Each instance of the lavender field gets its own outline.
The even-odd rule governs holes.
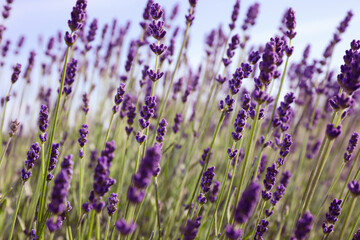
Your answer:
[[[120,17],[104,24],[87,12],[92,1],[74,0],[67,22],[62,22],[67,30],[55,32],[50,38],[40,38],[38,43],[30,42],[31,50],[24,47],[29,36],[21,35],[15,39],[8,37],[8,20],[15,9],[14,0],[5,0],[0,28],[0,122],[0,239],[122,239],[177,239],[181,240],[248,239],[292,240],[315,239],[360,240],[360,211],[358,199],[360,195],[360,148],[359,144],[360,118],[360,39],[343,38],[351,28],[355,13],[352,9],[345,11],[318,55],[314,56],[310,38],[300,49],[295,43],[298,36],[296,8],[284,7],[276,29],[271,38],[255,39],[257,20],[264,10],[261,3],[253,2],[244,10],[240,0],[235,0],[229,16],[205,34],[204,39],[192,38],[197,35],[193,27],[198,18],[198,0],[182,1],[168,8],[152,0],[142,1],[141,18],[132,22]],[[195,42],[203,48],[192,52],[191,44]],[[346,50],[339,53],[338,47],[345,42]],[[186,9],[185,16],[179,9]]]

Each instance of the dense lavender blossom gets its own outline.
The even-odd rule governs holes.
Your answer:
[[[359,53],[360,45],[360,40],[357,41],[353,40],[351,44],[351,49],[347,50],[343,58],[344,59],[344,63],[341,67],[341,72],[337,77],[338,84],[343,88],[345,92],[351,95],[360,87],[360,51]]]
[[[117,208],[116,206],[119,201],[118,196],[119,195],[115,193],[111,193],[110,198],[109,196],[108,201],[109,205],[107,207],[107,211],[109,215],[110,216],[111,216],[116,212]]]
[[[184,240],[194,240],[196,237],[198,233],[198,230],[200,226],[201,222],[201,216],[197,216],[195,220],[188,219],[186,225],[184,229]]]
[[[250,26],[254,26],[255,25],[257,16],[258,16],[260,4],[259,3],[255,3],[249,7],[247,12],[246,17],[242,26],[242,28],[244,31],[247,30]]]
[[[322,226],[324,234],[328,234],[332,232],[334,227],[334,224],[337,222],[338,218],[338,217],[341,213],[341,207],[342,201],[340,198],[339,200],[335,199],[331,202],[329,209],[329,212],[326,213],[326,222],[323,222]]]
[[[358,230],[354,235],[352,239],[353,240],[360,240],[360,229],[358,229]]]
[[[213,203],[216,202],[217,198],[220,188],[220,183],[219,181],[215,181],[212,185],[212,189],[209,192],[209,198],[208,196],[209,201]]]
[[[39,121],[38,119],[39,125],[39,127],[40,131],[44,134],[40,134],[39,137],[42,143],[46,141],[47,139],[47,134],[46,132],[49,125],[48,114],[48,107],[45,105],[41,105],[39,116]]]
[[[227,225],[225,230],[225,234],[228,239],[235,240],[239,240],[240,238],[243,234],[243,230],[241,229],[236,229],[235,226],[229,225]]]
[[[242,132],[245,126],[247,117],[247,112],[243,109],[241,109],[238,113],[234,123],[234,132],[232,132],[232,137],[234,141],[239,141],[242,137]]]
[[[285,23],[288,30],[286,33],[287,37],[289,37],[289,39],[293,39],[296,35],[296,32],[294,31],[296,26],[295,13],[293,9],[289,8],[287,12],[286,13]]]
[[[89,100],[90,102],[89,95],[86,93],[84,93],[82,97],[82,103],[83,101],[82,109],[86,116],[88,114],[89,108]]]
[[[351,194],[355,196],[359,196],[360,194],[360,183],[355,180],[352,181],[348,183],[348,188]]]
[[[180,129],[180,126],[183,121],[182,115],[181,113],[177,113],[174,119],[174,124],[172,128],[174,133],[176,134]]]
[[[23,182],[26,182],[30,177],[32,173],[31,170],[34,166],[39,157],[40,147],[38,144],[39,143],[35,143],[30,146],[30,150],[27,153],[27,158],[25,162],[24,163],[24,167],[21,171],[21,177]]]
[[[63,91],[67,96],[71,94],[72,90],[72,84],[74,83],[76,74],[78,61],[77,60],[73,58],[67,65],[65,79],[64,85],[65,84]]]
[[[288,171],[286,171],[282,173],[282,176],[280,180],[280,184],[284,185],[286,187],[288,186],[289,180],[291,177],[292,176],[290,172]]]
[[[16,64],[13,68],[13,72],[11,76],[11,81],[13,85],[18,79],[21,72],[21,69],[22,65],[18,63],[19,64]]]
[[[28,59],[28,64],[24,73],[24,75],[23,75],[27,82],[28,83],[32,82],[31,81],[31,76],[30,76],[35,63],[35,59],[36,53],[35,51],[31,51],[30,54],[29,58]]]
[[[231,60],[235,54],[235,50],[239,47],[240,41],[240,39],[238,35],[236,34],[231,38],[231,42],[229,43],[228,48],[226,52],[226,54],[227,58],[223,58],[222,60],[225,67],[227,67],[233,61]]]
[[[121,219],[116,222],[115,227],[116,229],[121,235],[126,236],[130,234],[135,231],[135,230],[137,226],[134,222],[131,221],[128,223],[127,224],[125,219]]]
[[[160,146],[156,145],[147,149],[145,156],[142,160],[139,167],[138,171],[133,175],[132,180],[133,186],[129,186],[127,197],[129,201],[135,204],[141,202],[145,194],[144,189],[150,184],[152,176],[158,176],[160,169],[160,162],[162,155]]]
[[[314,219],[312,215],[308,212],[305,212],[305,213],[297,222],[295,230],[294,235],[297,240],[302,240],[307,238],[307,236],[311,230]]]
[[[281,131],[284,132],[288,130],[290,126],[289,127],[289,122],[291,122],[292,115],[293,111],[291,108],[290,104],[294,103],[295,97],[293,92],[289,92],[291,93],[286,94],[284,98],[284,101],[280,103],[280,105],[277,109],[277,117],[276,115],[273,119],[272,125],[273,123],[273,127],[280,127]]]
[[[352,154],[358,143],[359,139],[359,134],[356,132],[354,132],[349,140],[349,142],[346,150],[348,151],[344,153],[344,161],[347,162],[351,160]]]
[[[243,193],[241,198],[239,201],[235,210],[235,221],[240,224],[244,223],[248,220],[251,215],[254,208],[257,202],[259,197],[260,187],[256,182],[251,182],[249,186],[247,188]]]
[[[264,219],[262,219],[258,226],[257,226],[255,235],[254,239],[257,240],[261,240],[263,239],[263,235],[268,229],[269,222]]]
[[[342,129],[341,125],[339,125],[336,127],[335,128],[334,124],[328,124],[326,130],[326,134],[328,137],[328,138],[332,140],[338,137],[341,133],[341,129]]]
[[[214,170],[215,172],[215,167],[213,166],[211,167],[209,167],[203,174],[202,180],[201,182],[201,186],[203,193],[207,193],[210,189],[212,182],[213,179],[215,175]]]
[[[48,211],[56,216],[49,218],[46,222],[48,229],[52,232],[59,230],[65,217],[64,215],[68,208],[70,203],[66,202],[69,192],[72,175],[73,162],[72,161],[72,155],[67,155],[69,156],[65,156],[61,165],[61,170],[56,177],[54,182],[54,186],[52,191],[51,198],[52,201],[48,204]],[[56,217],[56,221],[54,221],[53,217]]]
[[[53,178],[53,176],[51,172],[54,170],[58,161],[59,154],[60,154],[59,150],[60,144],[58,143],[54,144],[53,143],[51,150],[51,154],[49,164],[48,170],[47,181],[51,181]]]
[[[159,126],[157,130],[156,141],[160,143],[162,143],[164,140],[164,138],[166,134],[167,130],[166,131],[167,123],[165,118],[164,118],[159,122]]]
[[[115,105],[113,107],[113,112],[114,114],[118,112],[119,110],[119,106],[123,100],[124,99],[125,89],[125,85],[124,83],[120,83],[120,85],[117,89],[117,91],[115,95],[114,100]]]
[[[232,31],[235,27],[235,24],[239,14],[240,6],[240,0],[236,0],[231,17],[231,21],[232,21],[229,25],[229,27]]]
[[[67,32],[65,34],[65,41],[68,46],[72,46],[75,42],[77,40],[78,36],[75,32],[81,29],[83,26],[86,19],[86,13],[87,1],[85,0],[77,0],[75,5],[71,13],[71,18],[72,19],[68,20],[68,25],[71,31],[71,33]]]

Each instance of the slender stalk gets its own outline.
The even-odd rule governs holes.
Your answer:
[[[225,173],[224,171],[223,181],[220,192],[217,198],[216,202],[216,206],[212,216],[209,228],[208,228],[206,240],[207,240],[210,238],[210,234],[212,229],[212,227],[215,217],[217,214],[218,207],[220,206],[221,201],[223,192],[225,188],[226,183],[227,175],[228,174],[232,159],[228,159],[228,162],[227,167]],[[235,162],[236,160],[236,155],[235,157]],[[233,165],[236,166],[236,163]]]
[[[91,213],[90,218],[89,227],[87,235],[87,238],[85,239],[90,240],[92,236],[94,222],[95,214],[95,210],[92,210]]]
[[[204,171],[207,167],[209,158],[211,153],[217,136],[223,121],[225,117],[225,112],[222,112],[220,117],[215,131],[213,137],[211,144],[209,148],[209,153],[206,158],[206,160],[201,171],[199,175],[194,189],[192,193],[192,196],[190,200],[189,205],[191,205],[197,192],[198,187],[203,173]],[[187,219],[189,218],[190,214],[190,208],[187,214]]]
[[[156,203],[155,201],[156,209],[157,225],[159,237],[158,239],[161,240],[161,227],[160,218],[159,203],[158,190],[158,186],[157,177],[154,177],[154,182],[153,180],[155,192]]]
[[[108,238],[109,231],[110,227],[111,220],[111,216],[110,215],[107,221],[105,234],[105,238],[103,239],[107,240]]]
[[[46,179],[47,174],[51,156],[51,152],[52,144],[54,140],[54,137],[56,133],[56,125],[59,113],[59,108],[61,100],[65,77],[69,52],[71,48],[68,46],[66,50],[65,59],[63,67],[62,77],[59,92],[55,110],[55,114],[52,126],[50,137],[48,144],[48,152],[45,171],[44,177],[42,182],[41,191],[41,195],[39,209],[37,220],[38,225],[40,225],[39,223],[41,222],[44,209],[46,200],[46,194],[45,196],[47,182]],[[39,229],[37,229],[37,232],[39,232]]]
[[[232,171],[231,179],[229,187],[226,198],[225,199],[225,204],[222,212],[220,221],[219,228],[220,229],[222,228],[222,224],[225,217],[225,212],[228,207],[229,202],[230,198],[231,191],[235,177],[237,165],[237,161],[235,157],[235,162]],[[238,148],[238,152],[240,152],[241,146],[242,146],[243,138],[241,138],[240,143]]]
[[[261,105],[262,104],[257,104],[256,109],[256,113],[255,118],[252,125],[248,145],[245,156],[244,163],[242,170],[241,176],[237,190],[236,195],[235,202],[236,204],[239,200],[240,195],[242,188],[243,183],[245,176],[245,172],[247,168],[249,157],[252,147],[252,146],[255,141],[254,139],[255,131],[259,116]],[[233,211],[230,222],[232,225],[234,218],[234,211]]]
[[[350,177],[354,168],[355,164],[355,162],[359,159],[360,153],[360,148],[359,148],[354,159],[353,160],[351,167],[349,171],[346,179],[344,183],[340,194],[338,198],[339,199],[343,199],[342,197],[346,188],[347,184],[349,183]],[[357,172],[359,172],[360,168],[360,166],[358,170]],[[357,177],[353,178],[356,179],[356,178]]]
[[[11,227],[10,234],[8,239],[10,239],[11,240],[13,237],[14,230],[17,217],[18,209],[19,211],[20,202],[23,190],[24,184],[24,182],[22,182],[21,185],[17,201],[16,207],[13,218]]]
[[[5,99],[5,103],[3,112],[1,121],[0,136],[0,153],[2,149],[2,145],[3,131],[3,127],[4,125],[6,112],[7,106],[8,101],[6,100]],[[11,83],[7,96],[10,96],[13,85],[13,83]],[[1,167],[1,163],[0,165]]]
[[[101,236],[101,232],[99,231],[101,231],[100,224],[100,213],[96,213],[96,240],[100,240]]]
[[[339,170],[338,171],[338,172],[329,189],[326,195],[325,196],[325,197],[317,211],[316,215],[314,216],[318,216],[318,213],[319,215],[321,209],[325,203],[327,199],[332,191],[335,185],[336,185],[342,171],[346,163],[344,162],[343,162]]]
[[[176,73],[179,67],[182,55],[187,38],[190,26],[190,23],[187,23],[187,26],[184,35],[182,43],[177,59],[174,70],[172,72],[170,83],[166,93],[164,101],[162,102],[158,116],[158,118],[157,122],[155,126],[159,126],[158,125],[163,116],[163,113],[167,104],[170,92],[172,88]],[[153,145],[155,141],[155,140],[155,133],[151,142]],[[194,13],[193,12],[193,7],[191,7],[190,10],[190,14]]]
[[[356,220],[353,224],[352,228],[349,235],[348,236],[347,240],[353,239],[352,238],[356,230],[356,228],[358,224],[360,221],[360,214],[359,214]]]
[[[343,225],[338,239],[345,239],[343,238],[344,236],[346,228],[347,230],[347,225],[351,215],[353,212],[354,207],[356,203],[357,197],[355,196],[353,196],[351,203],[350,208],[347,213],[344,224]]]
[[[260,202],[261,207],[260,210],[256,223],[252,232],[251,237],[250,239],[254,239],[254,238],[256,231],[257,227],[259,224],[262,217],[262,214],[264,210],[266,203],[267,202],[263,200],[265,199],[261,199],[261,204]]]
[[[0,160],[0,169],[2,164],[4,158],[9,145],[11,141],[12,137],[10,137],[2,154]],[[2,145],[1,143],[0,145]]]
[[[105,145],[109,137],[110,132],[114,117],[115,113],[113,112],[111,117],[110,120],[109,126],[107,131],[104,143],[104,148],[105,146]]]

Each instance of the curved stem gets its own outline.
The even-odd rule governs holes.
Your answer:
[[[346,228],[347,230],[347,225],[350,218],[350,216],[353,211],[354,207],[356,203],[357,197],[353,196],[351,203],[350,208],[347,213],[344,224],[343,225],[338,239],[345,239],[343,238],[344,236]]]
[[[159,205],[158,188],[157,177],[154,177],[154,185],[155,193],[156,203],[155,201],[156,209],[157,225],[159,237],[158,239],[161,240],[161,229],[160,216]]]
[[[9,234],[9,239],[12,240],[13,235],[16,221],[17,217],[18,209],[19,211],[20,202],[23,190],[24,184],[24,182],[22,182],[21,185],[17,201],[16,207],[13,218],[11,227],[10,236]]]

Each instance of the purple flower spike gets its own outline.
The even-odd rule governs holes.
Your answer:
[[[121,219],[121,220],[116,221],[115,226],[116,229],[121,235],[126,236],[130,234],[135,231],[137,226],[134,222],[131,221],[128,223],[127,224],[125,219]]]
[[[41,105],[39,116],[39,121],[38,119],[39,124],[39,128],[41,132],[45,133],[46,132],[49,125],[48,114],[48,107],[45,105]]]
[[[350,193],[354,195],[355,196],[359,196],[360,194],[360,183],[355,180],[354,180],[350,182],[349,181],[348,186]]]
[[[166,134],[167,130],[166,128],[168,124],[167,123],[165,118],[163,118],[159,123],[159,128],[158,126],[157,132],[156,141],[160,143],[162,143],[164,140],[164,138]]]
[[[248,29],[250,26],[254,26],[256,22],[256,19],[259,13],[259,9],[260,5],[259,3],[255,3],[249,7],[247,12],[246,17],[242,26],[242,28],[244,31]]]
[[[231,17],[231,21],[232,21],[229,25],[229,27],[232,31],[235,27],[235,24],[238,17],[239,12],[240,8],[240,0],[236,0],[236,2],[233,8],[232,16]]]
[[[326,134],[330,140],[332,140],[338,137],[341,133],[341,129],[342,129],[341,125],[339,125],[336,127],[332,124],[328,124],[326,130]]]
[[[305,212],[305,213],[302,218],[299,219],[296,225],[296,229],[295,230],[294,235],[297,240],[302,240],[307,238],[307,236],[311,230],[314,219],[312,215],[308,212]]]
[[[198,216],[197,218],[193,220],[189,219],[188,218],[187,223],[184,229],[184,240],[194,240],[196,238],[198,231],[199,228],[201,223],[201,216]]]
[[[275,206],[276,205],[278,201],[280,201],[283,196],[285,192],[286,188],[284,185],[280,184],[277,188],[277,190],[273,193],[273,197],[270,201],[271,204]]]
[[[81,129],[79,131],[79,135],[78,142],[80,146],[80,147],[84,147],[87,141],[87,136],[89,132],[88,129],[88,125],[84,124],[83,124]]]
[[[16,119],[13,121],[11,121],[9,128],[10,129],[9,132],[9,136],[12,137],[15,135],[18,130],[18,129],[20,125],[20,121],[19,123]]]
[[[215,167],[213,166],[211,167],[209,167],[203,174],[201,185],[202,191],[205,193],[207,193],[210,189],[212,182],[213,179],[215,175],[214,170],[215,172]]]
[[[115,193],[111,193],[110,197],[108,199],[109,205],[107,207],[107,211],[109,215],[110,216],[111,216],[116,212],[117,208],[116,206],[119,201],[118,196],[119,195]]]
[[[349,140],[349,142],[347,148],[347,152],[344,153],[344,162],[347,162],[351,160],[352,154],[358,143],[359,139],[359,134],[356,132],[354,132]]]
[[[68,20],[68,25],[72,32],[74,32],[81,29],[83,26],[86,19],[86,13],[87,1],[85,0],[77,0],[77,1],[71,13],[71,18],[72,19]]]
[[[225,232],[227,238],[231,239],[232,240],[237,240],[241,239],[241,238],[243,234],[243,230],[241,229],[236,229],[235,226],[231,225],[227,225]]]
[[[14,84],[18,79],[21,72],[21,64],[16,64],[13,68],[13,75],[12,73],[11,80],[12,84]]]
[[[32,173],[31,170],[34,166],[40,155],[39,153],[40,151],[40,147],[38,143],[37,143],[30,145],[30,149],[27,153],[27,159],[24,163],[24,167],[21,172],[21,177],[24,182],[25,182],[28,180]]]
[[[217,196],[219,192],[220,188],[220,183],[219,181],[215,181],[213,185],[212,184],[212,189],[209,193],[209,201],[213,203],[217,200]]]
[[[242,196],[236,207],[235,212],[235,221],[240,224],[242,224],[246,222],[251,215],[254,208],[258,200],[259,196],[260,189],[260,185],[255,182],[251,182],[247,189],[243,192]]]
[[[258,226],[257,226],[255,235],[254,239],[258,240],[263,239],[263,235],[268,229],[269,222],[264,219],[262,219]]]
[[[178,113],[177,113],[174,119],[174,126],[172,127],[173,131],[175,134],[180,130],[180,126],[183,121],[182,116],[182,114]]]
[[[358,230],[354,235],[352,240],[360,240],[360,229],[358,229]]]
[[[295,11],[291,8],[289,8],[286,14],[285,21],[286,26],[288,30],[287,32],[286,30],[286,35],[290,38],[288,39],[292,39],[296,36],[296,32],[294,31],[296,26],[295,13]]]

